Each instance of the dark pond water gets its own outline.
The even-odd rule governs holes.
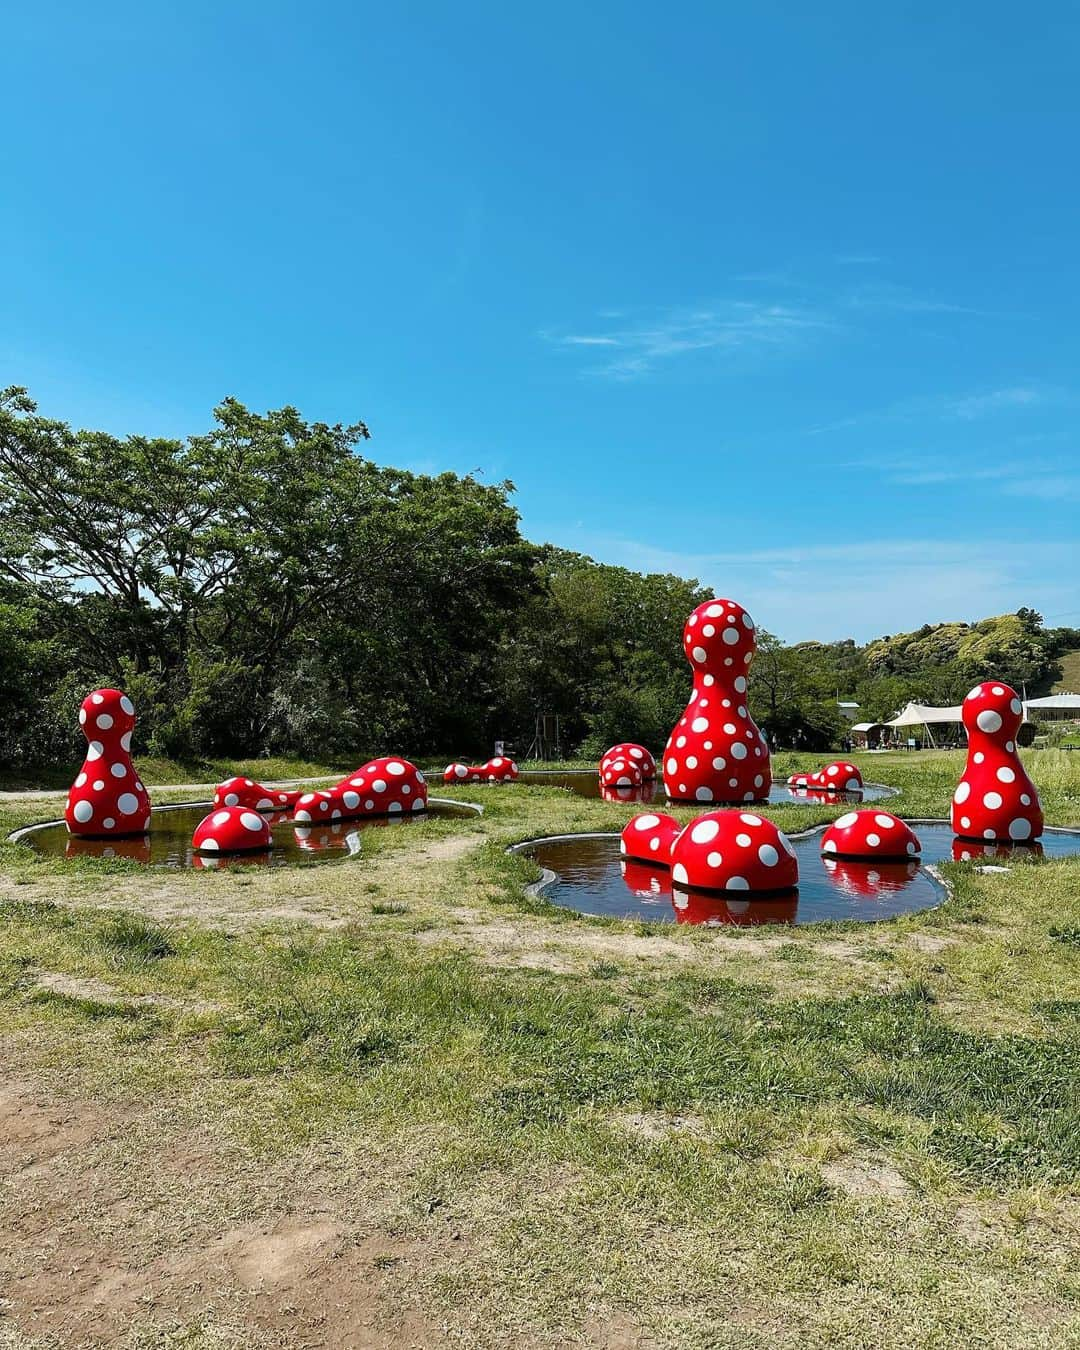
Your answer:
[[[646,804],[655,800],[664,801],[665,797],[662,779],[636,788],[602,788],[596,770],[532,770],[521,772],[518,782],[525,785],[563,788],[579,796],[625,802]],[[860,792],[839,792],[790,787],[785,782],[775,781],[771,784],[768,800],[770,804],[789,804],[793,802],[833,804],[871,802],[895,795],[895,790],[881,785],[868,785]],[[746,803],[737,803],[742,808]]]
[[[769,923],[801,924],[837,919],[875,921],[936,906],[943,898],[943,890],[919,862],[863,863],[820,856],[821,831],[791,840],[798,856],[800,883],[796,892],[759,899],[734,898],[672,884],[669,870],[621,858],[617,835],[585,836],[536,844],[526,851],[543,867],[557,874],[557,879],[540,891],[552,903],[587,914],[646,921],[748,926]],[[914,824],[923,847],[922,860],[927,863],[965,859],[991,865],[1012,865],[1039,856],[1080,855],[1080,835],[1048,830],[1037,846],[979,844],[956,840],[949,825],[943,824]]]
[[[126,839],[83,839],[69,834],[63,821],[17,833],[18,839],[47,857],[71,857],[125,858],[153,866],[176,869],[217,870],[228,866],[275,867],[301,862],[339,862],[362,852],[362,833],[378,828],[407,828],[416,821],[433,816],[471,816],[475,813],[463,804],[431,801],[427,811],[308,826],[302,826],[287,814],[266,815],[272,826],[272,849],[262,852],[211,857],[193,853],[190,840],[197,824],[212,810],[211,803],[153,808],[151,833]]]

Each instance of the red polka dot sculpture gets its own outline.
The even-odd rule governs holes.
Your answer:
[[[798,787],[845,791],[860,791],[864,786],[861,772],[858,767],[848,762],[835,761],[811,773],[796,774],[789,777],[787,784]]]
[[[625,857],[665,867],[670,865],[671,846],[683,827],[673,816],[663,813],[644,813],[632,817],[622,831],[620,839],[620,852]]]
[[[236,806],[223,806],[212,811],[197,826],[192,837],[192,846],[196,852],[214,854],[239,853],[270,849],[272,841],[271,826],[264,816],[248,808]]]
[[[1025,842],[1037,839],[1043,832],[1043,816],[1038,794],[1019,758],[1015,739],[1023,717],[1023,705],[1013,689],[999,681],[987,681],[970,690],[963,703],[962,716],[968,739],[968,754],[965,769],[952,800],[951,821],[955,833],[963,838]]]
[[[883,811],[865,810],[843,814],[831,824],[822,837],[821,854],[856,859],[904,860],[917,856],[921,851],[921,845],[916,835],[906,823],[895,816]]]
[[[775,892],[795,887],[798,882],[798,866],[794,850],[789,840],[771,821],[755,814],[719,810],[705,814],[688,824],[675,839],[670,855],[673,882],[693,888],[716,891]]]
[[[600,759],[598,770],[602,780],[607,769],[614,766],[619,762],[631,765],[637,769],[643,782],[655,779],[657,772],[656,762],[653,756],[645,747],[635,743],[619,743],[606,751]]]
[[[370,761],[342,780],[331,791],[340,800],[342,815],[348,817],[394,814],[404,811],[420,811],[427,808],[428,788],[423,774],[416,766],[403,758],[388,756]],[[295,818],[300,820],[299,809]]]
[[[68,830],[74,835],[101,837],[143,834],[150,828],[150,799],[133,765],[130,751],[135,715],[133,704],[122,691],[107,688],[94,691],[83,700],[78,720],[88,741],[86,757],[68,796],[65,813]]]
[[[641,771],[637,765],[619,757],[608,762],[600,771],[600,785],[604,788],[636,788],[641,787],[644,781]]]
[[[459,762],[454,762],[448,765],[443,774],[443,783],[494,783],[517,780],[520,771],[514,760],[504,756],[496,756],[482,765],[469,765]]]
[[[237,776],[224,781],[216,787],[213,800],[215,806],[240,806],[259,811],[292,811],[303,794],[301,790],[286,791],[267,788],[248,778]]]
[[[734,601],[720,599],[703,603],[689,617],[684,629],[684,647],[693,671],[693,694],[684,714],[672,732],[663,756],[664,787],[670,800],[698,802],[767,801],[771,780],[770,759],[767,745],[746,707],[747,674],[756,646],[754,625],[748,613]]]

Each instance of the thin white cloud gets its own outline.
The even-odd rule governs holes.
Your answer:
[[[589,373],[615,379],[634,379],[678,358],[698,353],[729,353],[786,349],[835,326],[830,315],[792,304],[736,300],[694,309],[672,310],[650,317],[622,323],[608,332],[584,336],[544,333],[548,340],[560,346],[617,348],[619,353]]]
[[[1017,385],[968,396],[952,401],[951,411],[954,415],[965,420],[980,418],[1004,410],[1030,407],[1046,402],[1050,392],[1031,385]]]

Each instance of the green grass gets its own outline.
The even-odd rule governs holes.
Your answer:
[[[943,868],[955,892],[941,908],[885,924],[713,932],[579,919],[521,894],[533,865],[504,853],[506,843],[548,832],[619,828],[635,808],[520,787],[446,791],[486,805],[483,818],[373,832],[358,863],[254,877],[184,874],[147,883],[145,873],[36,862],[9,847],[0,855],[0,1040],[9,1070],[118,1111],[149,1113],[158,1124],[134,1135],[114,1163],[126,1192],[152,1194],[161,1150],[176,1131],[196,1130],[230,1160],[214,1184],[228,1221],[310,1205],[311,1178],[321,1178],[316,1212],[362,1213],[381,1243],[413,1243],[421,1258],[403,1267],[382,1254],[373,1262],[387,1295],[419,1307],[439,1333],[465,1345],[592,1344],[619,1330],[665,1346],[1061,1346],[1080,1338],[1080,1092],[1080,860],[1061,860],[984,875],[961,863]],[[932,753],[864,757],[866,776],[904,788],[889,807],[909,816],[944,814],[961,757]],[[1027,757],[1051,822],[1080,824],[1079,757],[1044,751]],[[329,930],[272,916],[309,891],[340,924]],[[842,808],[791,805],[768,810],[789,831],[836,815]],[[236,1158],[262,1173],[304,1179],[268,1196]],[[158,1243],[190,1241],[182,1203]],[[40,972],[62,973],[73,992],[40,987]],[[475,844],[468,853],[440,853],[461,834]],[[778,777],[811,758],[780,756]]]

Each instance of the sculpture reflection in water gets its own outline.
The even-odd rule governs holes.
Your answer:
[[[769,897],[742,898],[736,893],[721,893],[696,890],[676,884],[672,889],[672,898],[677,922],[697,925],[718,926],[722,925],[751,926],[766,924],[795,924],[799,898],[797,889],[788,891]]]
[[[869,862],[851,859],[823,857],[822,863],[826,873],[839,890],[850,896],[874,899],[887,895],[899,893],[908,887],[917,875],[920,863],[916,858],[906,861],[881,861]]]
[[[90,857],[109,859],[127,859],[145,864],[150,863],[151,853],[151,844],[149,834],[137,836],[117,837],[105,842],[100,839],[85,838],[74,835],[68,836],[64,853],[65,858]]]
[[[633,786],[621,786],[611,787],[601,784],[599,790],[600,799],[611,802],[648,804],[653,801],[657,792],[657,785],[655,780],[649,780]]]
[[[982,842],[956,837],[952,844],[952,857],[954,861],[1000,860],[1019,861],[1042,858],[1044,854],[1043,844],[1039,842],[1027,844],[1010,844],[999,841],[988,841]]]

